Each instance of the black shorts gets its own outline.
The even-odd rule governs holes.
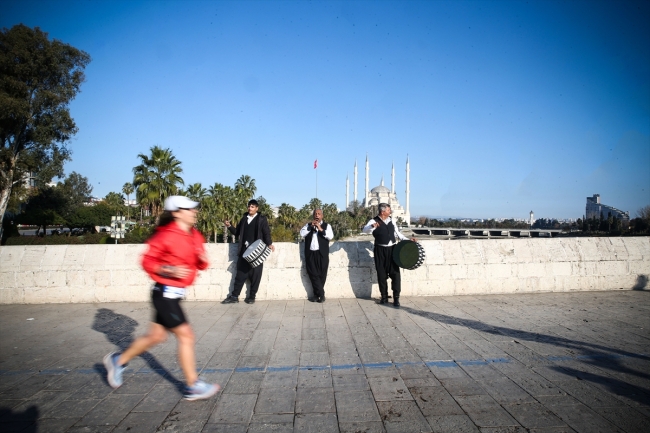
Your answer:
[[[174,328],[182,324],[187,322],[183,311],[180,305],[181,299],[171,299],[163,297],[163,293],[162,290],[154,290],[152,292],[152,302],[155,310],[153,322],[159,324],[168,329]]]

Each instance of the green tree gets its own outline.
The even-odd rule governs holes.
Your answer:
[[[127,220],[130,221],[130,208],[131,210],[130,195],[134,192],[134,188],[132,183],[128,182],[123,185],[122,191],[127,197]]]
[[[61,188],[45,186],[39,189],[37,194],[30,199],[25,208],[25,212],[19,215],[17,220],[19,224],[37,225],[37,234],[41,233],[39,232],[42,227],[45,235],[48,225],[61,225],[66,224],[66,219],[61,215],[65,212],[68,202]]]
[[[241,175],[239,179],[235,183],[235,191],[240,192],[246,202],[252,198],[253,198],[257,190],[255,182],[256,181],[247,175]]]
[[[184,194],[189,198],[197,202],[201,203],[202,200],[208,196],[206,188],[203,188],[201,183],[195,183],[188,186]]]
[[[83,71],[91,59],[88,54],[58,40],[49,40],[48,35],[37,27],[33,29],[19,23],[10,29],[3,28],[0,35],[0,113],[0,217],[2,221],[14,186],[23,181],[24,174],[30,171],[38,173],[41,184],[63,174],[63,163],[70,158],[70,152],[64,145],[78,130],[68,108],[69,103],[75,98],[85,78]]]
[[[171,195],[177,194],[179,190],[179,185],[183,185],[181,162],[175,157],[170,149],[164,149],[158,146],[154,146],[150,148],[150,155],[140,154],[137,156],[141,160],[141,164],[133,168],[134,176],[133,184],[136,190],[136,195],[141,203],[144,201],[149,205],[153,217],[157,218],[162,211],[165,198]]]
[[[55,187],[60,189],[66,199],[66,203],[64,209],[62,209],[62,215],[67,219],[79,207],[83,206],[90,198],[93,189],[89,182],[88,178],[73,171],[60,183]]]
[[[117,215],[124,212],[125,208],[124,203],[124,196],[116,192],[109,192],[103,200],[104,203],[108,206],[112,213],[112,215]]]

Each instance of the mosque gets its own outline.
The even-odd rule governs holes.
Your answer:
[[[400,205],[395,192],[395,173],[394,164],[392,165],[391,174],[391,187],[390,189],[385,186],[383,176],[380,184],[369,191],[369,163],[368,156],[366,156],[365,173],[365,190],[364,197],[360,204],[364,207],[375,206],[381,203],[386,203],[390,205],[392,212],[392,218],[396,220],[399,218],[408,225],[410,226],[410,209],[409,205],[410,199],[410,165],[408,155],[406,162],[406,192],[405,206]],[[358,172],[356,160],[354,170],[354,193],[353,200],[358,202],[357,189],[357,176]],[[351,203],[349,199],[349,175],[346,179],[346,202],[348,206]]]

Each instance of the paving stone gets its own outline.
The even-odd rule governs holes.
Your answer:
[[[606,419],[620,429],[626,432],[644,432],[650,430],[650,417],[641,414],[633,408],[616,406],[617,407],[599,407],[597,411],[599,415]]]
[[[456,415],[461,415],[465,414],[454,398],[450,395],[444,387],[411,387],[409,389],[416,403],[425,417],[433,416]]]
[[[59,404],[55,406],[46,414],[46,418],[67,419],[79,419],[85,415],[103,400],[97,399],[89,399],[85,400],[68,400],[60,402]]]
[[[167,416],[169,412],[130,412],[125,419],[121,421],[119,425],[112,432],[137,432],[139,433],[156,432]]]
[[[71,431],[70,429],[78,420],[78,418],[64,418],[58,419],[51,418],[47,419],[43,419],[39,420],[35,427],[34,432],[53,433],[62,433],[66,432]],[[25,432],[29,432],[31,430],[22,430]],[[9,432],[12,430],[3,430],[4,431]],[[110,428],[113,429],[112,425]]]
[[[329,369],[315,369],[301,368],[298,375],[298,388],[312,388],[321,387],[332,388],[332,380],[331,373]]]
[[[133,410],[135,412],[169,412],[178,404],[182,397],[182,395],[178,389],[166,383],[154,386],[150,392],[145,396]]]
[[[356,391],[371,390],[367,379],[365,375],[361,374],[349,375],[351,374],[341,374],[337,371],[336,373],[332,374],[333,385],[334,391]]]
[[[173,410],[169,413],[167,417],[159,427],[157,431],[181,432],[185,432],[189,433],[194,432],[201,431],[213,410],[216,404],[217,396],[210,399],[195,401],[191,401],[181,400]]]
[[[56,375],[36,374],[20,382],[15,386],[2,392],[2,399],[26,399],[31,397],[35,394],[44,389],[63,378],[63,375]]]
[[[256,413],[268,413],[272,414],[283,413],[294,413],[296,397],[296,392],[295,388],[262,388],[259,393],[254,412]]]
[[[330,388],[298,388],[297,393],[295,410],[297,414],[322,413],[336,412],[336,409],[334,395],[334,389]]]
[[[316,433],[339,433],[339,428],[338,421],[335,413],[302,413],[295,416],[294,430],[295,432]]]
[[[143,399],[144,395],[124,395],[112,394],[106,398],[78,421],[77,426],[94,426],[111,425],[115,426],[119,424],[139,402]]]
[[[453,396],[484,395],[488,394],[486,390],[481,387],[480,383],[470,378],[455,378],[451,379],[440,379],[441,385]]]
[[[573,429],[579,432],[614,432],[618,430],[613,424],[583,404],[577,404],[564,406],[560,405],[556,405],[550,408],[559,418]]]
[[[430,416],[426,417],[427,420],[434,433],[447,433],[451,432],[458,433],[479,433],[479,429],[467,415],[444,415],[442,416]]]
[[[291,388],[295,388],[297,385],[299,370],[295,366],[288,370],[267,370],[264,375],[263,379],[261,383],[261,388],[276,388],[280,387]]]
[[[340,392],[335,392],[335,398],[339,423],[350,422],[357,422],[362,423],[370,421],[381,421],[372,393],[369,391],[342,391]]]
[[[382,422],[377,421],[375,422],[339,422],[339,429],[340,433],[385,433],[386,431]]]
[[[377,405],[380,415],[387,432],[432,432],[431,428],[415,402],[411,401],[378,401]]]
[[[482,388],[500,404],[527,403],[533,403],[537,401],[519,386],[509,379],[504,377],[505,378],[494,380],[484,380],[479,382]]]
[[[225,394],[245,394],[258,393],[260,389],[262,381],[265,373],[257,371],[248,371],[246,372],[234,372],[227,384],[223,392]]]
[[[535,402],[534,403],[514,404],[509,404],[503,406],[521,425],[528,428],[568,427],[566,423],[560,419],[551,411],[539,403]]]
[[[368,381],[376,401],[401,400],[414,400],[403,381],[398,375],[392,376],[372,377],[368,379]]]
[[[484,427],[507,426],[516,426],[520,424],[493,399],[487,395],[468,395],[466,396],[454,396],[461,407],[477,426]]]
[[[203,433],[247,433],[248,429],[248,424],[236,424],[206,423],[201,431]]]
[[[241,423],[248,424],[252,416],[258,395],[256,394],[223,394],[219,399],[215,411],[209,418],[208,423],[217,423],[236,424]]]

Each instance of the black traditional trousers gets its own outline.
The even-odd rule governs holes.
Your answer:
[[[329,256],[322,257],[319,251],[311,251],[306,258],[306,269],[313,288],[313,294],[316,299],[324,296],[324,287],[327,277],[329,262]]]
[[[374,247],[374,259],[377,275],[379,288],[381,296],[385,300],[388,296],[388,287],[387,278],[390,277],[391,281],[391,286],[393,293],[393,298],[399,298],[401,290],[401,278],[400,269],[395,263],[392,258],[394,246],[385,247],[376,245]]]
[[[235,279],[232,296],[236,298],[240,295],[242,289],[245,283],[246,279],[250,279],[251,283],[250,289],[249,298],[255,299],[261,280],[263,269],[263,263],[254,268],[243,257],[239,257],[237,261],[237,266]]]

